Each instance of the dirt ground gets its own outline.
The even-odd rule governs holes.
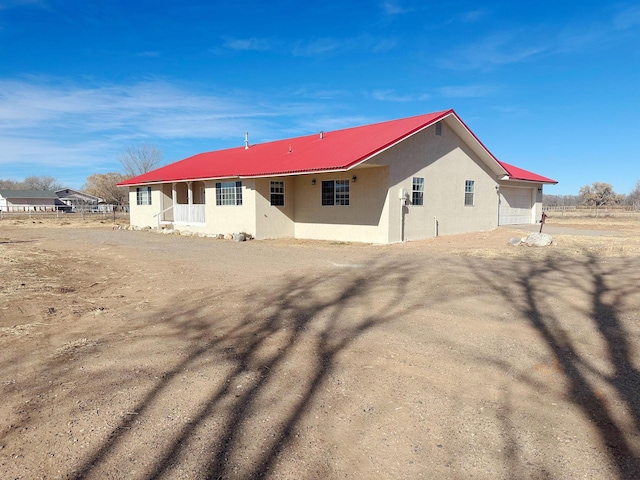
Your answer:
[[[0,220],[0,471],[1,479],[74,478],[111,479],[272,479],[392,478],[397,479],[640,479],[640,220],[630,219],[550,219],[550,225],[618,232],[613,236],[554,235],[555,244],[545,248],[512,247],[507,240],[526,234],[513,228],[385,246],[286,240],[237,242],[112,229],[111,221],[69,221],[5,218]]]

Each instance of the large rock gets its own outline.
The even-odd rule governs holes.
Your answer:
[[[552,241],[552,236],[544,233],[532,233],[525,239],[524,243],[528,246],[535,246],[542,247],[551,245]]]

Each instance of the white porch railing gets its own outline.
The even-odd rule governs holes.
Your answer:
[[[205,204],[194,204],[190,205],[180,204],[175,204],[173,207],[173,218],[174,223],[189,224],[200,223],[205,224]]]

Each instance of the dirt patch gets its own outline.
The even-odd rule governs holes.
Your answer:
[[[112,230],[110,224],[74,226],[4,224],[0,241],[0,365],[2,369],[0,416],[0,470],[5,478],[561,478],[638,478],[640,471],[640,244],[632,226],[619,238],[558,237],[550,248],[511,247],[506,242],[523,231],[501,230],[385,246],[287,240],[238,242]]]

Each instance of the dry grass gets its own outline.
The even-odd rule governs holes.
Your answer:
[[[0,213],[0,225],[7,225],[25,227],[66,227],[70,226],[77,227],[86,227],[121,225],[129,225],[129,213],[116,213],[115,223],[113,213],[87,213],[83,215],[75,213],[33,213],[29,214],[17,213]]]

